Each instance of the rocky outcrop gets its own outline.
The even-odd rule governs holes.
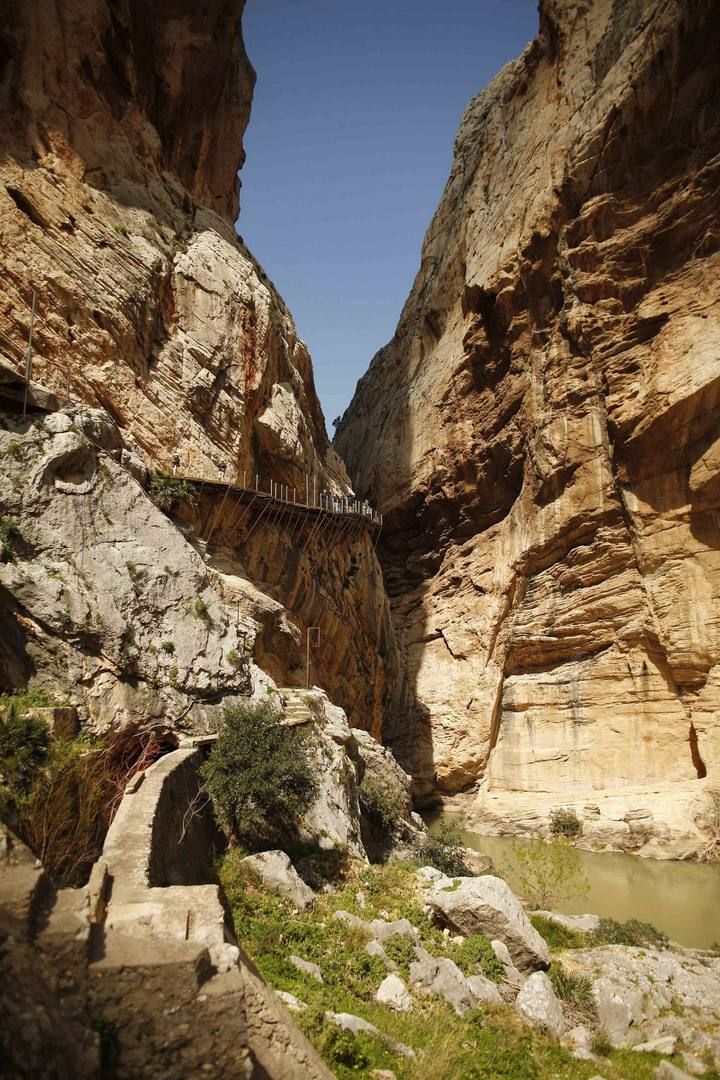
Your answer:
[[[359,492],[377,498],[386,518],[381,556],[402,648],[405,682],[388,740],[427,791],[453,792],[484,778],[488,793],[547,792],[557,800],[601,788],[691,782],[716,774],[720,760],[717,494],[720,316],[718,227],[720,126],[712,103],[720,88],[720,63],[712,43],[715,12],[709,0],[566,3],[543,0],[538,38],[467,109],[458,134],[451,176],[424,243],[421,267],[392,341],[374,358],[339,429],[337,444]]]
[[[466,936],[481,933],[491,939],[498,938],[505,942],[514,963],[521,970],[534,969],[548,966],[549,954],[546,943],[530,922],[521,905],[509,887],[502,879],[489,875],[476,878],[457,878],[452,882],[438,881],[423,897],[435,920],[452,931]]]
[[[33,290],[36,294],[32,374],[45,389],[32,391],[30,405],[48,409],[69,400],[103,410],[114,421],[127,454],[122,463],[139,478],[147,465],[200,477],[217,479],[221,459],[229,481],[254,488],[256,478],[298,490],[349,492],[348,475],[329,443],[315,390],[310,357],[280,296],[233,227],[237,212],[243,134],[249,118],[254,76],[239,27],[245,0],[215,0],[201,9],[185,0],[144,5],[132,0],[57,0],[41,19],[26,5],[12,0],[0,34],[0,266],[4,283],[0,306],[0,400],[17,411],[19,377],[29,336]],[[308,545],[281,524],[263,527],[244,543],[218,543],[202,553],[226,576],[225,599],[264,628],[258,638],[259,662],[281,684],[299,683],[304,673],[304,632],[315,624],[336,649],[320,649],[315,677],[352,713],[353,724],[380,733],[396,662],[394,642],[375,557],[366,536],[351,544],[331,544],[322,532]],[[145,507],[138,499],[139,521],[128,520],[128,531],[144,532]],[[0,687],[13,688],[18,677],[0,668]],[[119,704],[108,694],[100,707],[109,716]],[[53,665],[61,667],[64,647],[59,640]],[[204,682],[216,681],[211,654]],[[198,508],[219,515],[219,501]]]

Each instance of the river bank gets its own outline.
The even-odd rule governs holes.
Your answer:
[[[652,923],[680,945],[707,949],[720,941],[720,865],[672,860],[639,859],[632,855],[617,853],[599,853],[578,849],[581,865],[589,883],[589,894],[581,900],[558,901],[553,907],[564,915],[589,912],[623,921],[634,918]],[[540,843],[524,838],[481,834],[465,826],[459,813],[446,810],[430,812],[424,815],[431,832],[436,832],[444,822],[457,831],[465,845],[491,858],[495,868],[506,876],[512,888],[516,885],[512,871],[512,852],[515,844]]]

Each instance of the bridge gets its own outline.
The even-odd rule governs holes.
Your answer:
[[[173,479],[192,485],[195,492],[199,517],[197,532],[208,543],[234,542],[240,544],[247,542],[255,531],[265,526],[288,526],[294,543],[300,543],[304,551],[313,539],[321,537],[328,542],[348,541],[363,533],[368,533],[376,546],[382,526],[382,515],[366,502],[325,491],[312,491],[308,483],[305,494],[290,486],[270,481],[264,483],[256,476],[256,487],[250,488],[236,483],[187,474],[175,473]]]

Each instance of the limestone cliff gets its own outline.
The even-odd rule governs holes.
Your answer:
[[[425,786],[451,793],[485,777],[485,807],[506,792],[544,793],[551,805],[609,788],[685,792],[687,798],[720,768],[720,561],[718,532],[720,383],[720,129],[717,106],[720,85],[715,6],[707,0],[542,0],[538,38],[469,105],[460,125],[450,179],[424,242],[421,266],[394,337],[375,357],[341,425],[337,444],[359,491],[377,496],[386,524],[381,555],[407,676],[389,740]]]
[[[244,50],[240,22],[245,0],[215,0],[199,6],[187,0],[162,0],[151,5],[133,0],[54,0],[49,4],[9,1],[0,33],[0,354],[20,371],[29,333],[32,292],[36,290],[33,377],[65,401],[102,408],[117,425],[123,446],[147,465],[168,469],[177,456],[181,473],[217,479],[219,461],[226,461],[228,479],[251,486],[255,476],[304,491],[306,480],[341,493],[350,490],[346,472],[329,444],[314,385],[310,357],[279,294],[235,232],[243,134],[248,121],[255,75]],[[370,598],[378,572],[369,540],[358,541],[353,552],[316,543],[295,559],[281,530],[259,533],[242,549],[223,552],[223,569],[238,581],[255,580],[260,588],[245,609],[277,643],[265,649],[276,678],[296,683],[305,652],[301,640],[306,623],[320,624],[350,663],[339,664],[325,652],[317,668],[326,688],[352,714],[353,723],[379,731],[393,663],[391,644],[378,653],[378,642],[392,636],[383,602]],[[127,530],[140,538],[139,548],[124,561],[149,565],[148,505],[137,494],[114,503],[107,492],[88,496],[96,514],[128,511]],[[168,622],[160,607],[146,610],[147,619]],[[0,686],[15,685],[15,676],[0,670]],[[73,538],[62,534],[45,540],[56,547]],[[224,661],[209,681],[226,680]],[[269,563],[255,578],[248,564]],[[22,615],[21,599],[5,604]],[[6,501],[3,514],[20,510]],[[351,559],[364,569],[349,573]],[[98,577],[87,590],[103,587]]]

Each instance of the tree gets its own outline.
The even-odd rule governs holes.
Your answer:
[[[311,760],[306,730],[283,725],[281,712],[270,702],[252,702],[226,708],[224,714],[225,726],[202,769],[202,775],[219,823],[233,842],[253,845],[260,839],[287,834],[310,804],[317,790],[317,784]]]
[[[525,845],[513,845],[513,855],[508,870],[519,890],[529,898],[536,907],[546,908],[557,900],[585,897],[589,890],[589,883],[582,869],[579,854],[567,840],[556,840],[548,843],[536,842]]]

